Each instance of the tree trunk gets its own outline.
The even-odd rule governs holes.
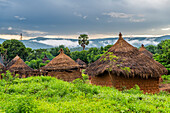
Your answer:
[[[112,85],[114,88],[114,80],[109,70],[108,72],[111,79]]]

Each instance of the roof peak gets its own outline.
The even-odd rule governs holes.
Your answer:
[[[123,33],[119,32],[119,38],[122,38],[122,34]]]
[[[59,51],[61,53],[59,54],[64,54],[64,51],[61,47]]]
[[[141,46],[142,47],[144,47],[143,43]]]

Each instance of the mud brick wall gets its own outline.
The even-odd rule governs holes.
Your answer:
[[[110,78],[109,75],[103,74],[105,75],[103,75],[96,77],[92,77],[91,80],[91,84],[103,86],[107,86],[112,87],[112,83]]]
[[[81,73],[79,70],[73,70],[68,72],[64,71],[54,71],[48,72],[48,76],[57,77],[55,78],[60,79],[65,81],[72,82],[74,80],[78,78],[82,78]]]
[[[126,78],[122,76],[114,76],[115,84],[114,86],[117,88],[115,89],[122,90],[123,87],[126,87],[126,89],[129,89],[134,87],[136,83],[140,88],[140,89],[144,91],[144,93],[148,92],[149,93],[158,93],[159,91],[159,78],[155,79],[157,78],[150,78],[146,79],[138,77],[132,78]]]
[[[159,78],[155,79],[157,78],[153,78],[145,79],[137,77],[135,78],[126,78],[122,76],[116,76],[112,75],[114,82],[114,87],[119,90],[123,90],[123,89],[125,86],[127,90],[128,89],[132,88],[137,84],[140,88],[140,89],[144,91],[144,93],[148,92],[149,93],[158,93],[159,91]],[[110,78],[108,74],[104,74],[103,76],[93,77],[92,76],[91,83],[95,85],[106,86],[112,87],[112,83]]]

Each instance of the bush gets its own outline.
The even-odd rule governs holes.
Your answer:
[[[2,112],[11,113],[46,113],[69,112],[92,112],[96,113],[101,112],[155,112],[165,112],[169,111],[169,107],[170,105],[169,101],[170,99],[169,94],[164,93],[156,94],[148,94],[146,95],[141,92],[138,86],[135,86],[135,88],[121,92],[113,88],[108,87],[94,86],[89,84],[85,84],[82,79],[77,79],[72,83],[65,82],[52,77],[40,76],[42,77],[32,77],[14,80],[13,83],[9,87],[5,93],[4,91],[5,87],[3,84],[7,82],[4,80],[0,80],[0,109]]]

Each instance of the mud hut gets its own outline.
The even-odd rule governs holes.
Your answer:
[[[85,62],[78,58],[76,61],[76,63],[78,63],[79,64],[81,69],[85,69],[87,66]]]
[[[142,44],[139,50],[139,51],[143,53],[151,58],[153,57],[153,54],[145,48],[143,44]]]
[[[46,53],[43,59],[42,60],[44,64],[47,60],[51,60],[46,56]]]
[[[13,73],[14,75],[19,74],[20,79],[21,78],[24,78],[30,75],[28,75],[29,72],[33,72],[34,70],[27,65],[25,63],[19,56],[16,56],[9,64],[7,68],[7,69]]]
[[[125,88],[128,89],[134,87],[136,83],[144,92],[154,93],[159,92],[159,79],[162,75],[167,73],[167,71],[165,67],[153,59],[142,53],[136,48],[131,45],[122,38],[122,34],[120,32],[118,41],[106,52],[103,56],[93,63],[92,62],[88,68],[87,66],[86,73],[90,76],[92,76],[91,83],[96,85],[107,86],[113,86],[118,89],[121,90]],[[110,57],[114,59],[110,62]],[[104,59],[106,60],[101,60]]]
[[[64,53],[63,49],[60,49],[60,54],[57,56],[52,60],[45,66],[41,68],[41,70],[46,71],[48,71],[48,75],[51,76],[55,77],[62,80],[70,82],[78,78],[81,78],[80,66],[73,60],[68,56],[65,54]]]

